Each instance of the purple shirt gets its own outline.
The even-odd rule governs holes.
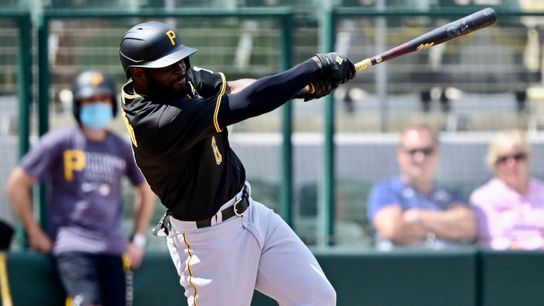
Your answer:
[[[46,180],[48,189],[48,231],[54,242],[53,253],[57,254],[69,251],[78,251],[109,254],[122,254],[127,248],[127,236],[122,227],[122,177],[127,176],[133,185],[139,185],[145,181],[134,161],[132,150],[128,143],[109,131],[104,141],[95,141],[88,139],[78,127],[74,127],[53,131],[43,136],[38,143],[23,159],[21,163],[22,168],[35,178]]]
[[[527,196],[523,196],[508,186],[502,181],[497,178],[494,178],[474,191],[470,197],[470,201],[476,208],[479,226],[478,240],[481,245],[487,247],[499,250],[508,249],[513,242],[524,249],[535,249],[544,247],[544,183],[536,178],[530,178],[529,185],[529,191]]]

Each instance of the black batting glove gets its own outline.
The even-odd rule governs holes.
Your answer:
[[[339,55],[335,52],[324,54],[318,53],[311,58],[317,63],[323,74],[331,79],[336,80],[340,84],[344,83],[354,78],[356,73],[354,64],[350,61],[347,57]]]
[[[317,99],[327,95],[333,90],[337,88],[340,83],[336,80],[326,77],[319,77],[313,81],[308,85],[309,89],[308,90],[304,89],[297,94],[294,98],[300,98],[305,100],[303,101],[308,101],[313,99]]]

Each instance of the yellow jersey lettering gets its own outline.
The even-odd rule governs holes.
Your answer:
[[[129,121],[124,111],[122,109],[122,117],[130,137],[132,143],[135,147],[139,147],[138,146],[136,139],[134,130]]]
[[[72,181],[74,178],[74,171],[82,171],[85,167],[86,162],[85,161],[85,152],[81,150],[66,150],[63,155],[64,157],[64,175],[66,181]]]
[[[175,44],[175,39],[176,35],[174,31],[172,30],[170,30],[166,32],[167,37],[170,39],[172,45],[174,46]]]
[[[212,136],[211,144],[214,154],[217,166],[218,165],[220,165],[222,161],[222,156],[216,143],[216,141],[215,136]]]

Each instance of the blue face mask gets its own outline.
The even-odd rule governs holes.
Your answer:
[[[80,118],[81,122],[85,127],[96,130],[100,130],[105,128],[113,118],[112,108],[111,104],[105,103],[93,103],[80,107]]]

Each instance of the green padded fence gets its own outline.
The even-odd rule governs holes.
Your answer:
[[[339,250],[315,251],[316,256],[327,276],[337,291],[338,306],[501,306],[524,306],[541,305],[544,298],[544,252],[504,252],[488,251],[468,248],[448,251],[374,252],[346,252]],[[62,306],[63,295],[58,278],[52,268],[50,257],[30,253],[9,253],[8,258],[8,272],[15,305]],[[141,267],[134,272],[135,306],[146,306],[159,304],[166,306],[185,306],[186,302],[177,274],[168,253],[152,253],[147,254]],[[260,293],[256,293],[251,306],[268,306],[277,305],[274,301]],[[233,281],[237,281],[234,274]]]

